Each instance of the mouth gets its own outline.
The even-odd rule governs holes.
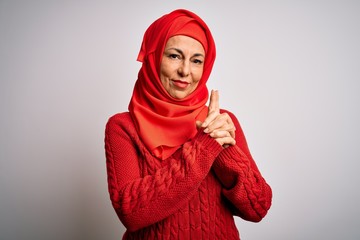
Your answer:
[[[177,80],[172,80],[173,85],[174,85],[179,88],[182,89],[184,89],[190,85],[191,84],[185,81]]]

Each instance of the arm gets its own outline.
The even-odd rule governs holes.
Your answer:
[[[201,182],[209,172],[214,161],[222,149],[220,145],[213,139],[201,131],[190,141],[185,143],[183,147],[176,152],[166,165],[146,176],[141,176],[139,166],[139,157],[134,138],[130,136],[127,130],[119,124],[119,118],[114,117],[109,120],[106,127],[105,142],[109,190],[111,201],[120,219],[126,228],[130,231],[135,231],[155,223],[173,214],[185,204],[197,190]]]
[[[223,186],[223,194],[230,202],[234,210],[234,214],[246,220],[256,222],[260,221],[267,213],[271,205],[272,193],[270,186],[266,182],[259,171],[249,151],[245,137],[238,121],[232,113],[224,111],[229,115],[235,126],[236,130],[235,145],[225,148],[219,155],[213,166],[213,169],[216,175]]]

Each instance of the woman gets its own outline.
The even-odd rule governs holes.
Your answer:
[[[228,111],[219,109],[217,90],[211,92],[209,107],[205,106],[209,96],[206,85],[215,59],[215,45],[210,31],[205,23],[195,14],[186,10],[176,10],[155,21],[146,31],[138,58],[142,63],[129,106],[129,111],[112,116],[107,123],[105,139],[109,193],[114,209],[127,230],[122,239],[240,239],[233,217],[235,215],[249,221],[258,222],[265,216],[271,204],[272,194],[271,189],[261,175],[250,153],[243,133],[236,117]]]

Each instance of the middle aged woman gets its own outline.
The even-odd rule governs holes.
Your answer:
[[[209,107],[206,106],[209,96],[206,84],[212,69],[216,54],[214,41],[210,31],[201,18],[189,11],[179,9],[163,16],[150,25],[145,34],[138,58],[142,63],[129,106],[129,111],[113,115],[107,123],[105,139],[109,192],[114,209],[127,230],[122,239],[240,239],[234,220],[234,215],[249,221],[258,222],[265,216],[271,205],[272,194],[271,189],[261,175],[250,153],[242,130],[236,117],[228,111],[219,109],[218,91],[211,91]]]

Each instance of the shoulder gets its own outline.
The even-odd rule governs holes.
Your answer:
[[[106,129],[108,130],[112,130],[122,128],[131,129],[135,128],[131,116],[129,112],[121,112],[123,113],[118,113],[111,116],[108,120],[106,124]]]
[[[109,117],[108,122],[109,123],[123,122],[132,121],[131,118],[130,113],[128,112],[123,112],[121,113],[117,113]]]

